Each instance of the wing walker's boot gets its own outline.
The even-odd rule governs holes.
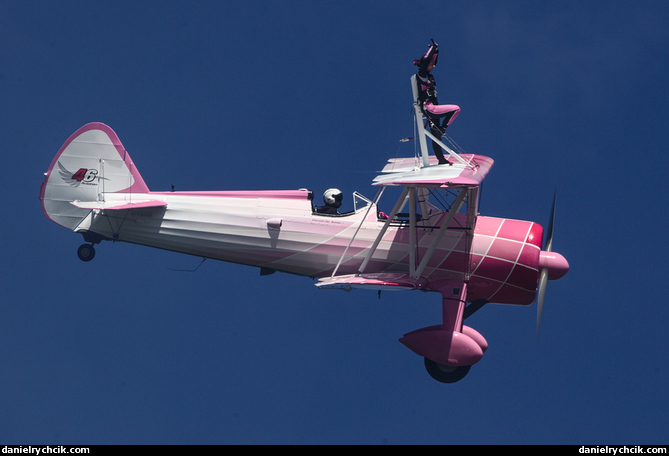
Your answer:
[[[440,164],[449,164],[449,163],[444,156],[441,146],[440,146],[434,142],[433,143],[433,147],[434,153],[438,160],[439,165]]]

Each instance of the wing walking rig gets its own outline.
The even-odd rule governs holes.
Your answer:
[[[262,275],[280,271],[317,278],[316,286],[323,289],[423,290],[441,293],[443,322],[405,334],[399,341],[423,358],[429,374],[439,382],[450,383],[461,380],[482,357],[488,345],[483,336],[463,321],[487,303],[530,305],[538,298],[539,316],[543,307],[546,281],[561,278],[570,268],[563,256],[552,251],[553,217],[542,249],[543,228],[538,223],[480,216],[478,210],[480,186],[494,163],[490,157],[455,152],[425,129],[423,114],[417,102],[417,84],[413,75],[414,108],[420,157],[391,159],[372,183],[381,189],[373,201],[354,192],[355,209],[347,214],[322,215],[313,207],[313,193],[306,189],[277,191],[151,192],[115,132],[102,123],[90,123],[79,129],[64,144],[52,162],[39,192],[45,216],[58,224],[83,235],[85,242],[77,251],[81,260],[90,261],[95,253],[94,246],[105,240],[129,242],[203,257],[259,267]],[[449,164],[439,165],[436,158],[428,156],[427,139],[438,143],[449,156]],[[382,195],[400,191],[389,215],[378,210]]]
[[[454,270],[447,274],[441,273],[426,275],[426,271],[443,241],[446,233],[454,232],[459,244],[464,239],[463,255],[468,255],[476,222],[479,188],[494,162],[491,158],[478,155],[461,155],[452,150],[425,128],[424,118],[417,100],[416,75],[412,79],[415,118],[421,154],[420,158],[391,159],[374,181],[374,185],[402,187],[403,191],[361,264],[358,273],[324,278],[317,283],[318,287],[361,288],[407,290],[421,289],[439,291],[442,295],[443,324],[425,328],[406,334],[400,341],[413,351],[425,358],[427,371],[435,371],[433,376],[450,383],[464,377],[471,366],[479,361],[487,347],[487,342],[479,333],[462,324],[467,300],[467,287],[471,274],[471,269],[464,260],[462,270]],[[410,206],[408,227],[409,241],[407,247],[408,258],[407,271],[403,273],[367,273],[367,268],[386,232],[407,200]],[[438,213],[435,221],[422,218],[433,213],[428,206],[430,191],[440,189],[457,194],[447,213]],[[449,165],[438,165],[436,158],[428,155],[427,138],[435,142],[450,156]],[[424,234],[423,238],[430,238],[430,242],[419,245],[419,232],[429,230],[431,235]],[[468,207],[461,221],[455,221],[456,216],[464,206]],[[422,216],[420,222],[417,216],[419,204]],[[437,258],[443,258],[441,251]]]

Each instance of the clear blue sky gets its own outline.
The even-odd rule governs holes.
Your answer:
[[[5,0],[0,3],[0,143],[4,168],[1,234],[0,317],[0,440],[3,444],[220,443],[506,444],[511,443],[666,444],[669,400],[666,209],[669,7],[665,1],[464,2],[162,1],[66,2]],[[371,180],[388,158],[413,155],[413,147],[397,140],[412,133],[410,78],[431,37],[441,44],[437,78],[440,102],[459,104],[463,110],[448,132],[466,151],[492,156],[496,162],[483,187],[482,214],[547,222],[555,188],[558,201],[554,247],[568,259],[572,269],[564,279],[550,283],[539,341],[535,337],[536,307],[488,306],[467,321],[487,338],[491,348],[463,382],[439,385],[428,376],[420,359],[397,341],[406,332],[440,322],[440,301],[435,294],[322,291],[310,279],[283,274],[260,277],[257,269],[208,261],[195,273],[171,271],[196,267],[200,259],[133,245],[102,243],[93,262],[85,264],[75,256],[82,239],[44,218],[37,197],[42,174],[65,139],[84,123],[100,120],[116,130],[151,190],[312,189],[317,195],[330,186],[374,196]]]

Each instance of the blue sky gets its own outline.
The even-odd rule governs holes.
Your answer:
[[[666,444],[668,336],[666,210],[667,58],[669,7],[663,1],[465,2],[362,1],[322,2],[201,1],[195,2],[4,1],[0,5],[0,129],[5,193],[0,230],[2,246],[0,332],[0,442],[8,444],[210,444],[235,443],[488,444]],[[554,247],[571,262],[569,275],[549,285],[539,341],[535,338],[536,307],[488,306],[467,321],[489,341],[490,349],[465,380],[453,385],[438,384],[425,373],[422,360],[396,341],[405,333],[440,321],[440,301],[432,294],[322,291],[307,278],[282,274],[260,277],[257,269],[207,260],[195,273],[172,271],[197,267],[197,258],[130,245],[103,243],[90,264],[75,257],[82,239],[44,218],[37,197],[42,176],[61,144],[82,124],[100,120],[115,129],[151,190],[312,189],[317,195],[330,186],[374,196],[371,180],[388,158],[413,155],[412,145],[397,140],[412,133],[410,78],[431,37],[441,45],[436,75],[441,103],[457,103],[463,110],[448,132],[466,151],[491,156],[496,162],[483,187],[481,213],[547,223],[554,190],[559,192]]]

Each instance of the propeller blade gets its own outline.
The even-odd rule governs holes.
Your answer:
[[[555,190],[554,196],[551,214],[550,215],[549,222],[547,228],[548,230],[546,235],[545,242],[543,250],[548,252],[552,251],[553,235],[554,226],[554,222],[556,207],[556,197],[557,193]]]
[[[537,327],[536,334],[538,339],[540,329],[543,310],[544,301],[546,290],[548,275],[548,270],[545,268],[541,270],[541,272],[538,286],[537,297]]]
[[[541,269],[537,292],[537,339],[539,336],[540,327],[547,285],[548,275],[548,269],[545,268]],[[556,201],[557,191],[555,191],[553,200],[552,209],[550,216],[543,250],[551,253],[552,249],[554,226],[554,221],[556,209]]]

